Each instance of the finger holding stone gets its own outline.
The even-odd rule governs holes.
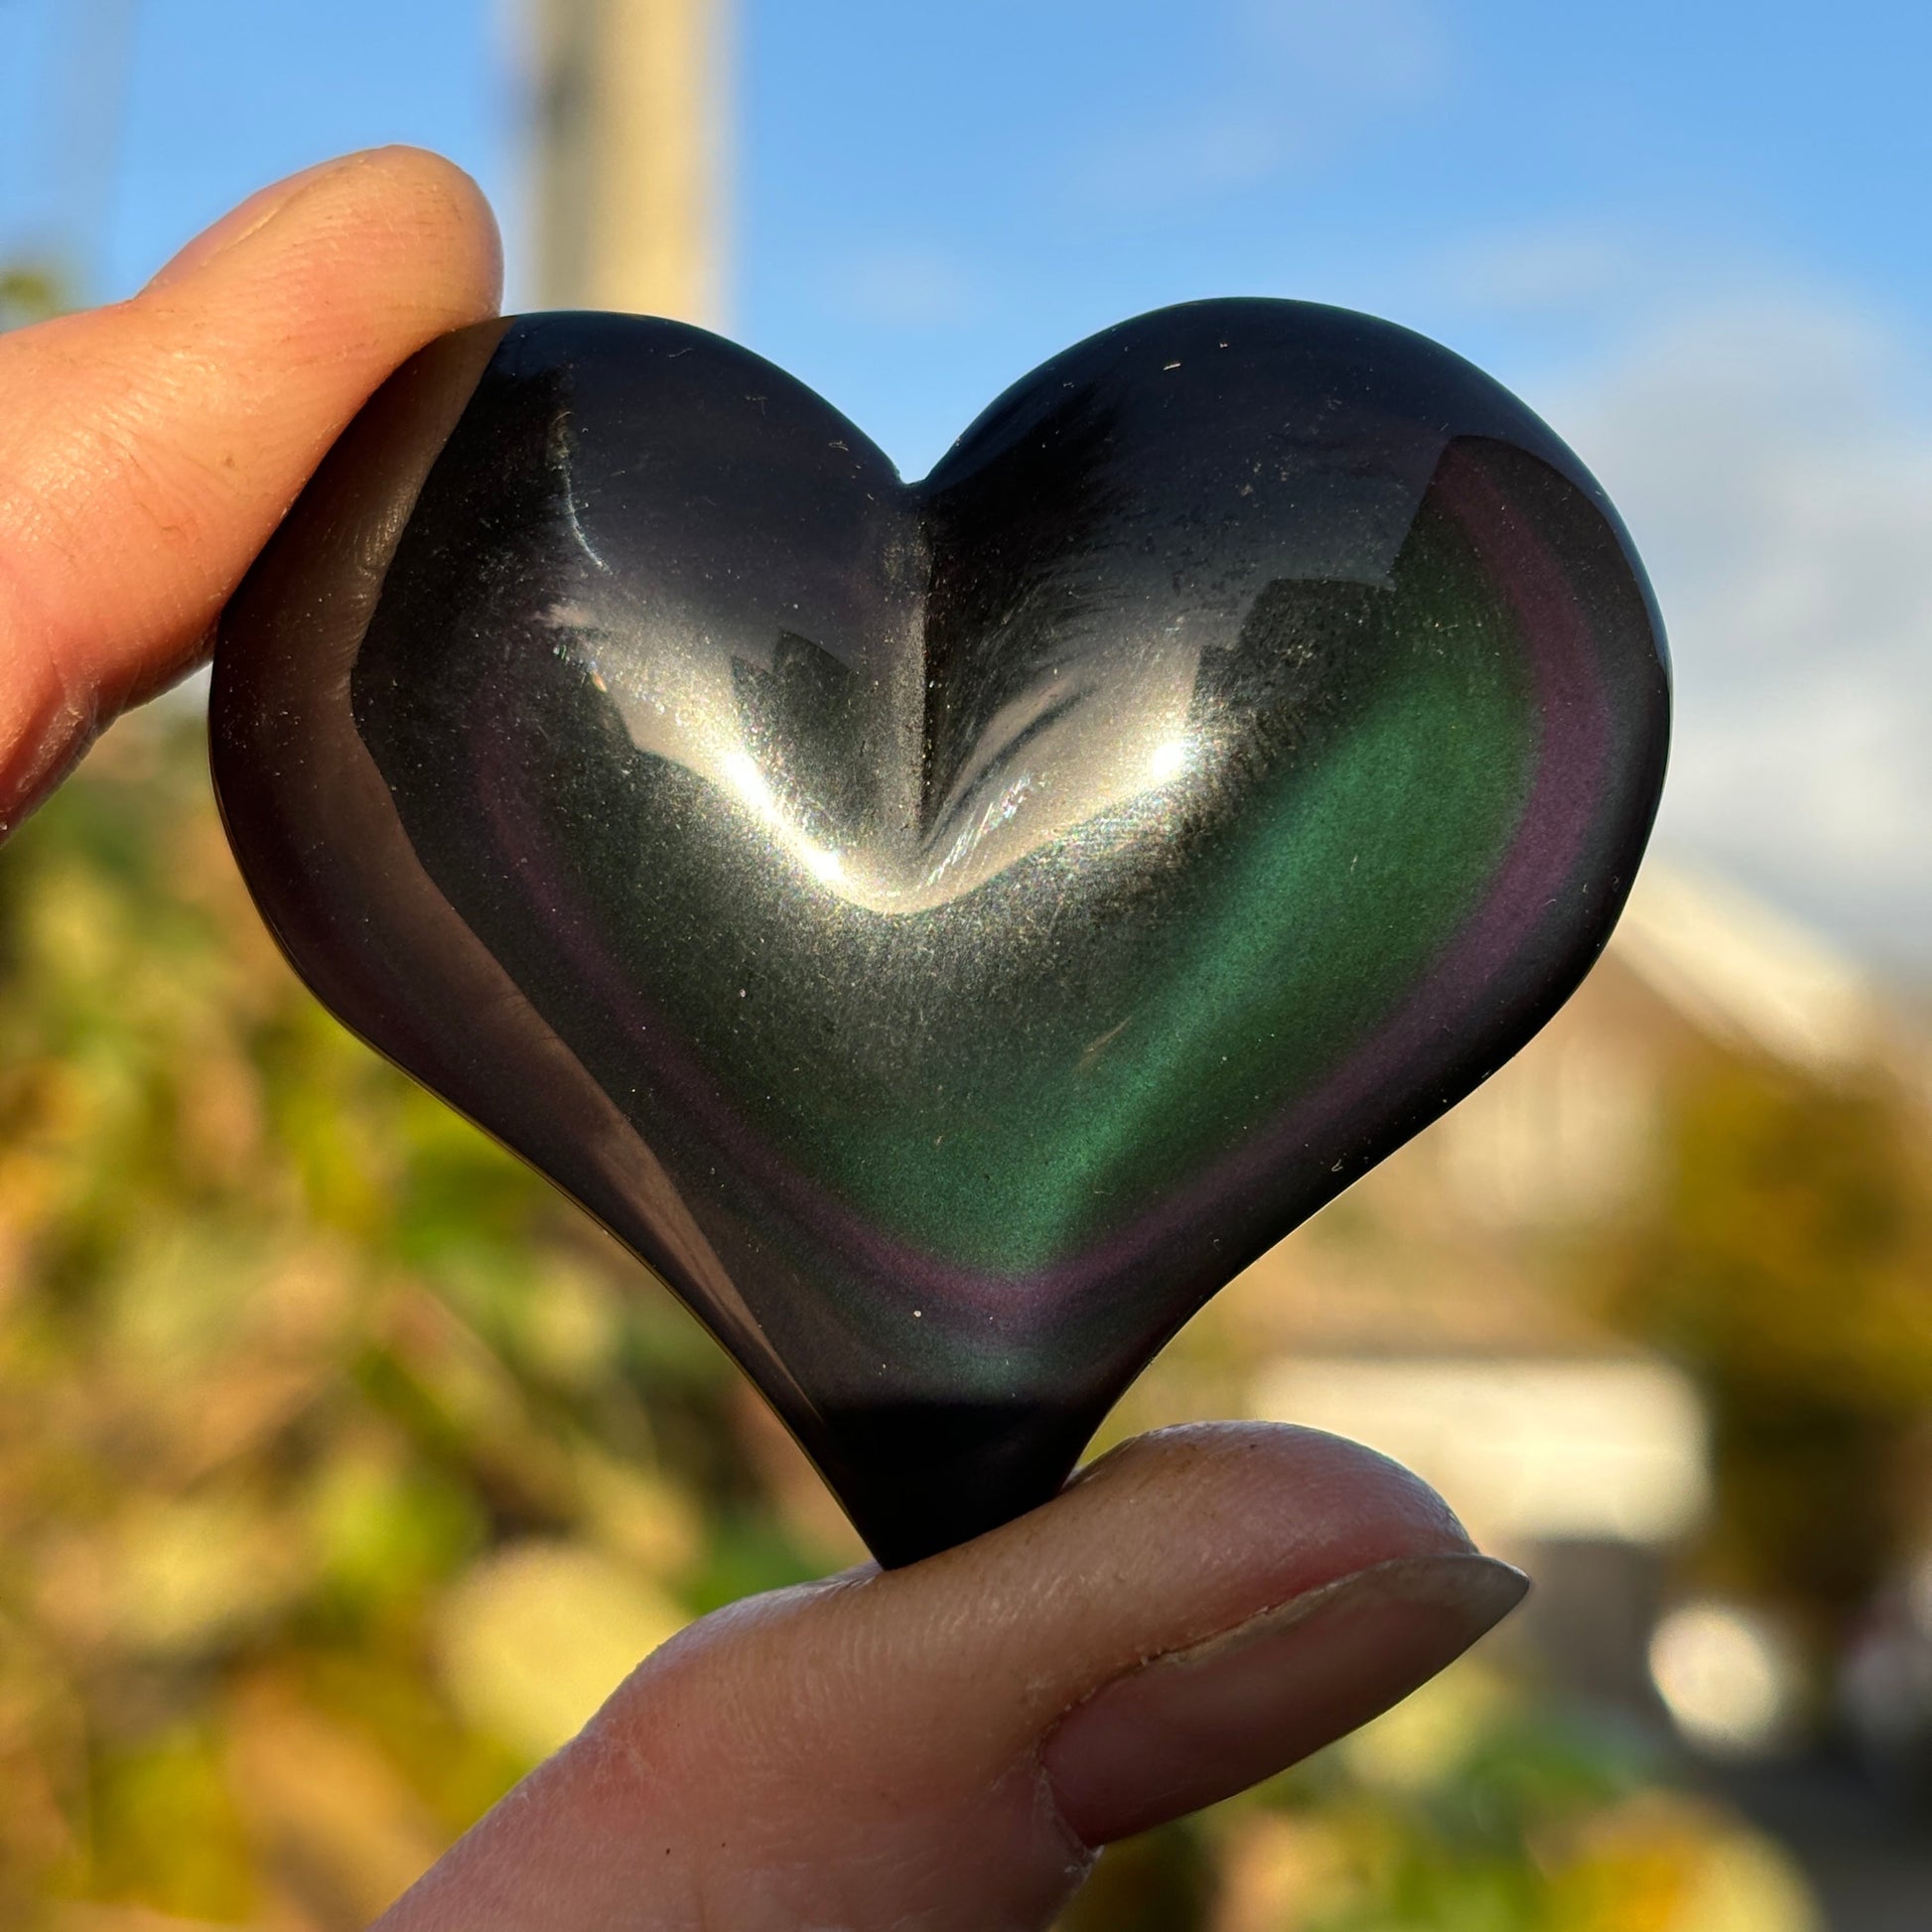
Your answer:
[[[976,1540],[890,1574],[873,1570],[735,1605],[695,1625],[639,1668],[578,1739],[521,1786],[390,1912],[378,1932],[492,1932],[541,1924],[550,1932],[652,1932],[727,1925],[739,1932],[794,1932],[801,1926],[1018,1932],[1049,1924],[1105,1843],[1231,1794],[1373,1717],[1461,1653],[1520,1599],[1524,1579],[1475,1551],[1439,1496],[1372,1451],[1307,1431],[1231,1425],[1168,1431],[1105,1458],[1052,1502]]]
[[[438,334],[494,312],[501,274],[495,222],[475,184],[449,163],[418,150],[392,149],[347,157],[263,191],[187,248],[132,300],[42,324],[0,339],[0,830],[18,823],[117,711],[163,688],[202,658],[214,617],[332,441],[395,365]]]

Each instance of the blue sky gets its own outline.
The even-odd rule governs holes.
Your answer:
[[[915,472],[1003,385],[1069,340],[1160,302],[1230,291],[1305,296],[1376,310],[1448,341],[1523,392],[1605,478],[1651,561],[1677,647],[1684,710],[1666,836],[1873,955],[1932,967],[1932,783],[1920,746],[1932,719],[1932,357],[1931,9],[1854,0],[1829,12],[1773,0],[1627,0],[1611,9],[1510,0],[741,0],[731,331],[820,388]],[[232,0],[0,0],[0,250],[61,229],[90,231],[96,291],[128,290],[195,228],[262,182],[340,149],[398,138],[441,148],[474,171],[505,210],[516,261],[521,104],[510,0],[332,0],[327,8]],[[71,57],[132,6],[136,25],[122,111],[101,63]]]

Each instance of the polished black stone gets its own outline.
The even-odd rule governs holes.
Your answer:
[[[329,458],[223,619],[212,703],[213,771],[232,842],[260,907],[300,972],[346,1024],[557,1181],[707,1319],[797,1435],[883,1560],[900,1562],[973,1534],[1050,1495],[1116,1394],[1206,1295],[1492,1070],[1553,1013],[1603,945],[1639,859],[1663,772],[1669,690],[1660,627],[1635,558],[1601,491],[1548,428],[1468,363],[1392,325],[1305,304],[1229,300],[1161,311],[1078,345],[997,400],[925,482],[907,486],[862,433],[785,374],[718,337],[666,322],[579,314],[489,324],[433,345],[380,390]]]

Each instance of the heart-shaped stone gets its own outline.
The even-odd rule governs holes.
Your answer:
[[[1308,304],[1222,300],[1147,315],[1067,350],[996,401],[923,483],[902,484],[885,456],[815,394],[740,346],[670,322],[571,314],[485,325],[430,346],[378,392],[327,461],[224,618],[211,704],[214,776],[233,845],[259,905],[301,974],[348,1026],[567,1189],[700,1312],[783,1416],[883,1561],[901,1562],[981,1531],[1049,1495],[1115,1397],[1181,1321],[1232,1275],[1489,1073],[1553,1014],[1604,944],[1640,856],[1663,775],[1669,693],[1660,627],[1636,559],[1599,487],[1542,422],[1470,364],[1395,326]]]

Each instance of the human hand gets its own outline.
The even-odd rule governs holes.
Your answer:
[[[1227,1426],[1164,1432],[1107,1456],[1047,1506],[969,1545],[888,1576],[869,1569],[742,1603],[702,1620],[642,1664],[579,1737],[524,1782],[383,1918],[385,1932],[919,1927],[938,1932],[1044,1926],[1107,1842],[1239,1790],[1371,1717],[1449,1661],[1517,1602],[1523,1580],[1476,1554],[1439,1497],[1370,1451],[1303,1431]],[[220,607],[319,458],[374,386],[421,343],[491,311],[498,286],[495,230],[472,184],[432,156],[395,151],[349,159],[267,191],[194,244],[133,301],[0,338],[0,826],[17,824],[111,717],[198,662]]]

